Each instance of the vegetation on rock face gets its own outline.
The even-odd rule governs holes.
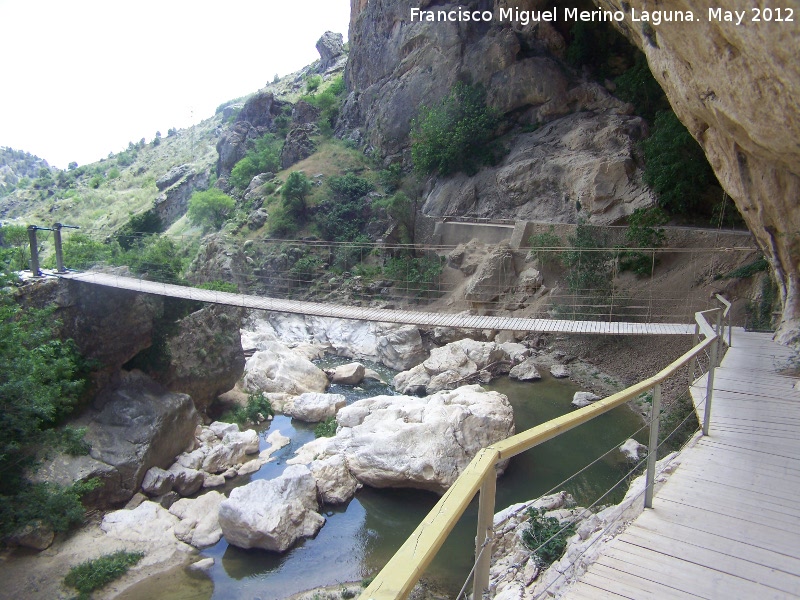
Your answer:
[[[522,532],[522,540],[529,549],[535,552],[537,562],[540,567],[546,567],[561,558],[566,548],[567,541],[575,532],[574,524],[562,525],[555,517],[546,517],[544,509],[529,508],[528,513],[529,519],[529,527]]]
[[[123,576],[131,567],[135,565],[144,557],[144,553],[119,551],[112,554],[105,555],[96,559],[90,560],[73,567],[64,579],[64,583],[80,592],[79,598],[89,598],[91,593],[103,587],[109,583]]]
[[[327,183],[331,195],[322,202],[318,208],[317,224],[321,234],[325,239],[333,241],[355,241],[365,228],[369,215],[369,207],[364,198],[375,188],[369,181],[352,173],[348,173],[342,176],[332,176]]]
[[[250,423],[259,423],[274,415],[274,411],[269,400],[261,393],[251,393],[248,397],[246,406],[241,406],[233,410],[226,414],[223,420],[227,422],[234,422],[243,425]]]
[[[300,98],[320,110],[320,116],[317,123],[321,133],[328,136],[331,135],[336,124],[341,106],[346,90],[343,77],[339,76],[332,81],[330,85],[321,92],[315,93],[319,85],[312,89],[308,87],[309,94]]]
[[[58,438],[71,450],[81,451],[82,431],[54,433],[54,429],[61,424],[79,400],[85,386],[83,362],[71,342],[59,340],[54,334],[59,324],[53,320],[52,310],[20,308],[6,292],[0,296],[0,438],[0,537],[4,537],[33,522],[42,522],[55,531],[62,531],[83,518],[80,496],[91,488],[91,484],[77,484],[68,489],[49,484],[33,484],[24,478],[25,471],[35,466],[37,452]]]
[[[280,158],[283,141],[278,139],[274,134],[269,133],[255,141],[254,146],[233,168],[228,181],[236,188],[242,190],[248,187],[253,177],[259,174],[269,172],[276,173],[280,168]]]
[[[486,93],[482,86],[474,86],[458,82],[440,103],[431,107],[422,107],[418,117],[412,121],[412,156],[415,170],[423,174],[447,175],[460,171],[473,175],[482,165],[496,163],[496,153],[491,144],[500,121],[500,113],[486,105]]]
[[[325,437],[332,437],[336,435],[338,425],[335,417],[328,417],[326,420],[317,424],[314,429],[314,433],[316,438]]]
[[[701,200],[709,186],[716,184],[716,178],[700,146],[672,111],[662,111],[656,115],[651,134],[643,143],[645,158],[645,165],[644,181],[658,194],[660,206],[674,214],[688,214],[700,208]]]

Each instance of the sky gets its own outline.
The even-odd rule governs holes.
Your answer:
[[[277,75],[287,75],[320,58],[314,44],[326,30],[342,33],[347,38],[351,0],[138,0],[134,2],[83,0],[0,0],[0,51],[4,57],[0,67],[3,84],[0,88],[0,145],[27,151],[62,169],[73,161],[83,165],[125,149],[130,141],[153,138],[158,130],[165,136],[169,128],[184,128],[212,116],[218,104],[257,91]]]

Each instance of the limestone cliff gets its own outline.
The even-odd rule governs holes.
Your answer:
[[[409,161],[411,123],[423,105],[431,106],[445,98],[457,80],[482,85],[487,93],[487,103],[504,115],[505,130],[538,129],[534,135],[513,136],[505,142],[509,152],[501,166],[485,168],[473,178],[461,176],[436,181],[423,211],[433,216],[458,215],[542,219],[573,223],[579,216],[595,223],[612,223],[624,218],[636,208],[653,204],[653,196],[641,181],[642,164],[635,145],[648,130],[642,119],[630,116],[632,107],[612,96],[603,86],[590,81],[564,63],[565,37],[549,23],[531,23],[525,26],[496,19],[491,22],[422,22],[411,19],[411,7],[445,10],[466,9],[496,11],[510,3],[475,0],[462,3],[400,0],[353,0],[350,31],[351,51],[345,75],[349,93],[336,132],[377,151],[388,163]],[[547,2],[538,0],[513,3],[522,9],[542,8]]]
[[[627,12],[626,20],[619,23],[620,29],[645,52],[651,71],[665,91],[674,111],[703,148],[721,184],[730,195],[771,263],[780,289],[784,315],[776,338],[786,343],[800,339],[800,142],[800,63],[797,52],[800,47],[800,0],[785,0],[780,6],[794,10],[794,22],[753,22],[753,3],[737,2],[727,8],[745,11],[742,24],[709,19],[708,4],[677,0],[669,3],[669,10],[693,10],[700,22],[676,22],[644,27],[631,21],[629,11],[662,8],[647,0],[596,0],[600,7]]]

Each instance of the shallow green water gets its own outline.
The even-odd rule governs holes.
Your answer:
[[[327,522],[315,539],[303,541],[283,556],[256,550],[244,551],[228,545],[224,540],[201,554],[217,559],[210,573],[214,592],[198,591],[195,597],[221,599],[258,598],[262,600],[277,599],[314,587],[361,579],[378,571],[438,500],[435,494],[411,490],[378,490],[364,488],[347,505],[330,509],[325,514]],[[546,492],[611,448],[618,446],[642,425],[640,418],[626,407],[619,408],[513,459],[498,485],[496,510],[534,498]],[[546,377],[542,382],[520,383],[503,378],[487,386],[508,396],[514,408],[518,432],[571,411],[570,401],[577,387],[569,382]],[[474,501],[425,576],[432,584],[455,596],[471,566],[478,504]],[[568,484],[557,488],[569,490],[583,506],[591,503],[622,477],[627,465],[620,453],[616,451]],[[262,436],[277,428],[293,442],[276,455],[277,459],[237,485],[256,479],[270,479],[280,474],[295,450],[314,437],[310,427],[279,415]],[[347,392],[353,398],[378,395],[387,389],[374,383],[362,391]],[[622,488],[602,503],[617,502],[625,492]],[[644,442],[645,431],[635,436]]]

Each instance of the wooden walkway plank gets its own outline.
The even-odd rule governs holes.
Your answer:
[[[735,328],[733,342],[715,376],[710,433],[684,452],[681,463],[656,495],[653,509],[646,510],[606,547],[602,555],[577,582],[582,594],[602,576],[603,587],[608,590],[638,588],[647,590],[634,598],[664,597],[670,587],[698,597],[737,599],[800,598],[800,478],[800,385],[798,379],[777,373],[791,356],[791,350],[773,343],[768,335],[747,333]],[[696,404],[705,397],[705,376],[692,387],[692,397]],[[571,598],[569,586],[561,597]]]

